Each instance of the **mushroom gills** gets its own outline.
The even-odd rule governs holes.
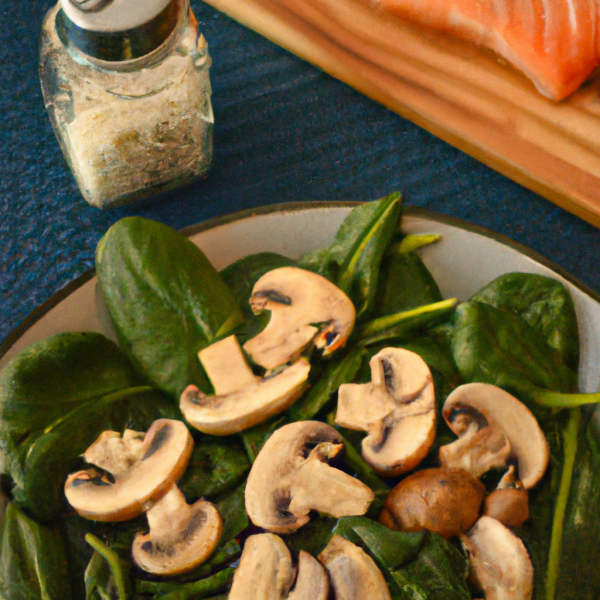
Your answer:
[[[344,384],[339,388],[336,421],[340,426],[368,432],[362,443],[362,456],[381,476],[396,476],[412,469],[427,455],[435,438],[435,396],[431,372],[420,356],[408,350],[396,348],[385,348],[370,360],[372,382],[365,384]]]
[[[290,407],[306,388],[310,365],[305,359],[301,359],[273,375],[263,378],[254,376],[244,357],[236,337],[230,336],[210,346],[199,353],[200,360],[214,387],[216,396],[206,396],[194,385],[187,386],[181,397],[180,408],[187,421],[198,430],[213,435],[229,435],[246,429]]]
[[[154,504],[147,512],[150,533],[138,533],[133,543],[132,552],[135,562],[144,570],[155,575],[176,575],[190,570],[203,563],[217,546],[222,530],[222,520],[213,504],[202,499],[191,505],[187,504],[184,496],[177,486],[172,486],[168,493]]]
[[[336,600],[391,600],[391,596],[383,575],[371,557],[359,547],[340,536],[334,535],[326,547],[319,556],[319,560],[325,567],[329,576]]]
[[[471,530],[465,535],[461,536],[461,541],[469,556],[470,570],[470,581],[485,593],[486,600],[530,600],[533,594],[534,571],[529,555],[522,541],[509,529],[495,519],[489,516],[482,516]]]
[[[245,343],[244,348],[251,356],[253,361],[267,369],[274,369],[297,357],[304,349],[312,343],[323,350],[323,355],[328,355],[344,345],[354,326],[355,314],[354,306],[345,293],[325,278],[315,273],[294,267],[284,267],[267,272],[255,283],[249,303],[255,313],[266,310],[271,312],[270,321],[262,332]],[[322,324],[319,328],[314,324]]]
[[[70,474],[65,484],[65,496],[81,517],[98,521],[121,521],[133,518],[146,510],[148,504],[164,495],[185,471],[193,449],[193,441],[185,423],[175,420],[161,419],[153,422],[140,444],[141,433],[125,431],[122,440],[119,432],[103,432],[96,442],[89,447],[84,456],[89,461],[98,461],[113,477],[108,477],[93,469]]]
[[[509,459],[516,459],[518,467],[518,474],[524,488],[529,489],[536,485],[544,475],[549,459],[549,447],[544,435],[531,411],[514,396],[494,385],[481,383],[473,383],[459,386],[446,399],[443,410],[443,416],[451,430],[459,436],[458,440],[440,448],[440,457],[442,464],[464,468],[477,478],[490,468],[507,465]]]
[[[310,512],[316,510],[324,514],[337,517],[365,514],[374,498],[373,492],[359,480],[329,465],[327,461],[337,455],[343,447],[343,440],[334,428],[324,423],[315,421],[302,421],[286,425],[275,431],[260,451],[250,471],[245,492],[246,510],[253,524],[269,531],[280,533],[289,533],[298,529],[310,520]]]

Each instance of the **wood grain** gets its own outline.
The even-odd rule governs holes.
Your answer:
[[[600,228],[600,74],[596,73],[574,94],[564,101],[556,103],[543,97],[526,78],[493,53],[469,43],[419,28],[388,15],[376,13],[365,0],[205,0],[212,6],[412,121],[498,171]]]

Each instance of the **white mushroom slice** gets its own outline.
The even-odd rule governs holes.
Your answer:
[[[327,600],[329,591],[329,579],[322,565],[308,553],[302,550],[299,554],[298,573],[294,587],[288,596],[288,600]]]
[[[370,359],[372,382],[368,384],[344,384],[339,389],[336,422],[344,427],[368,432],[362,443],[362,457],[382,476],[395,476],[413,469],[427,455],[435,437],[435,398],[433,382],[430,370],[419,355],[408,350],[396,348],[386,348]]]
[[[187,421],[194,427],[202,432],[214,435],[229,435],[246,429],[290,407],[306,388],[310,365],[305,359],[301,359],[275,374],[262,379],[253,375],[245,359],[235,336],[231,336],[214,344],[200,352],[199,356],[215,390],[215,396],[206,396],[194,385],[187,386],[180,399],[180,408]]]
[[[138,533],[133,543],[132,552],[135,562],[145,571],[158,575],[176,575],[190,570],[203,563],[217,546],[222,530],[222,520],[213,504],[201,499],[192,505],[188,505],[184,496],[177,486],[173,485],[168,493],[159,500],[146,512],[150,530],[147,534]]]
[[[312,342],[317,347],[323,349],[323,354],[328,355],[344,345],[353,328],[355,317],[355,309],[349,298],[339,288],[322,276],[296,267],[283,267],[269,272],[260,278],[254,286],[250,302],[253,311],[257,313],[266,310],[271,312],[270,322],[261,333],[245,343],[244,348],[251,356],[254,362],[268,369],[274,369],[290,361]],[[323,323],[322,327],[314,326]]]
[[[461,536],[462,543],[469,555],[470,569],[470,578],[475,585],[484,592],[486,600],[530,600],[533,593],[534,570],[529,555],[522,541],[509,529],[492,517],[482,516],[471,530],[465,535]]]
[[[440,461],[447,466],[467,469],[473,476],[478,477],[490,468],[505,465],[511,457],[518,461],[518,476],[524,488],[529,489],[536,485],[543,476],[548,465],[549,455],[548,444],[535,418],[529,409],[513,396],[496,386],[483,383],[472,383],[460,386],[449,395],[444,405],[443,415],[450,428],[460,437],[454,442],[440,448]]]
[[[343,440],[334,428],[318,421],[302,421],[282,426],[267,441],[257,456],[249,475],[245,492],[246,511],[255,525],[270,531],[281,533],[289,533],[300,528],[310,520],[309,513],[313,510],[338,518],[345,516],[365,514],[374,497],[373,492],[361,482],[347,474],[330,466],[326,461],[338,454],[343,447]]]
[[[319,556],[319,560],[325,567],[330,578],[336,600],[391,600],[391,596],[383,575],[372,559],[359,547],[340,536],[334,535],[327,546]]]
[[[248,537],[245,543],[239,566],[235,573],[228,600],[285,600],[293,582],[294,574],[290,552],[280,537],[273,534],[265,533]]]
[[[84,518],[100,521],[121,521],[133,518],[146,510],[149,501],[160,497],[168,491],[173,483],[177,482],[187,467],[193,448],[193,440],[185,424],[181,421],[161,419],[154,422],[139,445],[140,433],[125,431],[122,441],[118,432],[104,432],[85,454],[86,460],[94,462],[113,476],[112,481],[102,473],[94,469],[70,474],[65,485],[65,494],[69,503]]]

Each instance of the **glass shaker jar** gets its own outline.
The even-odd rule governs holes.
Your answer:
[[[204,36],[198,37],[198,25],[187,0],[61,0],[47,15],[43,23],[40,56],[40,77],[44,99],[56,136],[82,194],[90,204],[103,208],[113,206],[186,183],[206,175],[212,159],[213,118],[209,74],[210,58]]]

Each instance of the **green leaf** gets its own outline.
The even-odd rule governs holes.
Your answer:
[[[317,381],[288,411],[287,416],[290,421],[310,420],[316,416],[326,405],[342,384],[351,383],[355,378],[368,354],[363,348],[353,348],[343,359],[335,359],[329,362]]]
[[[142,593],[148,593],[151,589],[156,589],[154,598],[162,600],[200,600],[213,597],[217,593],[230,587],[236,568],[227,568],[208,578],[189,583],[174,583],[162,584],[158,583],[154,585],[150,582],[143,582]]]
[[[403,237],[401,241],[390,246],[386,254],[389,255],[397,253],[402,253],[407,254],[421,248],[438,242],[443,237],[439,234],[408,234]]]
[[[111,227],[99,243],[96,254],[96,269],[101,290],[121,344],[136,368],[147,380],[177,399],[188,384],[193,383],[209,392],[210,388],[197,356],[200,350],[229,333],[242,322],[243,318],[233,296],[220,276],[202,252],[183,235],[162,224],[137,217],[129,217],[121,220]]]
[[[241,433],[241,437],[246,451],[247,456],[251,463],[254,462],[258,454],[266,442],[274,432],[277,429],[288,423],[287,413],[282,415],[277,415]]]
[[[413,252],[392,254],[383,260],[381,267],[380,283],[377,292],[375,314],[379,316],[389,315],[442,301],[442,295],[433,277],[418,255]]]
[[[68,600],[72,597],[67,559],[63,540],[57,527],[48,527],[37,523],[18,510],[14,504],[10,502],[6,511],[0,558],[0,596],[5,600]]]
[[[267,310],[255,316],[250,307],[249,300],[256,282],[265,274],[274,269],[296,265],[295,261],[275,253],[266,252],[247,256],[233,263],[221,271],[221,276],[231,291],[242,311],[245,320],[243,325],[236,332],[242,345],[247,340],[258,335],[267,324],[270,318],[270,314]]]
[[[325,249],[321,249],[307,255],[301,260],[299,266],[319,273],[330,279],[348,295],[354,304],[358,320],[368,316],[373,310],[379,277],[380,265],[386,248],[397,230],[401,212],[401,197],[399,193],[393,193],[378,201],[366,203],[352,210],[337,232],[332,245]]]
[[[563,284],[551,278],[536,274],[522,273],[509,273],[495,279],[473,296],[472,300],[489,304],[497,308],[513,311],[519,315],[544,338],[549,346],[558,352],[568,366],[577,371],[579,360],[579,343],[577,319],[572,298]]]
[[[358,343],[363,346],[370,346],[387,340],[407,338],[416,334],[419,329],[430,327],[445,319],[452,314],[457,304],[457,299],[455,298],[421,306],[405,311],[380,317],[368,322],[355,333]]]
[[[196,444],[186,471],[177,485],[191,503],[201,497],[216,497],[235,488],[250,470],[250,464],[243,449],[231,440],[223,441],[214,439],[209,436],[202,436]]]
[[[11,361],[0,375],[0,438],[6,449],[8,471],[15,483],[13,494],[16,502],[42,521],[50,520],[60,511],[63,485],[68,474],[81,463],[80,455],[106,430],[122,431],[127,427],[144,432],[157,418],[181,418],[179,411],[168,397],[144,384],[115,344],[100,334],[64,333],[42,340],[27,348]]]
[[[360,546],[371,555],[384,574],[393,600],[469,600],[470,596],[466,584],[468,569],[467,560],[448,542],[439,536],[428,532],[407,533],[391,531],[377,522],[361,517],[346,517],[340,519],[333,533],[339,535]]]
[[[130,573],[131,563],[121,558],[92,534],[86,534],[86,542],[93,547],[95,551],[85,573],[86,600],[130,600],[133,596],[133,585]]]
[[[237,487],[237,488],[215,503],[215,505],[223,522],[223,527],[220,539],[215,554],[224,547],[226,543],[240,535],[250,524],[245,508],[245,499],[244,495],[246,484],[245,481]]]
[[[338,522],[336,518],[324,516],[318,516],[296,531],[291,534],[284,536],[284,540],[291,550],[298,554],[300,550],[304,550],[316,558],[321,553],[328,543]]]

